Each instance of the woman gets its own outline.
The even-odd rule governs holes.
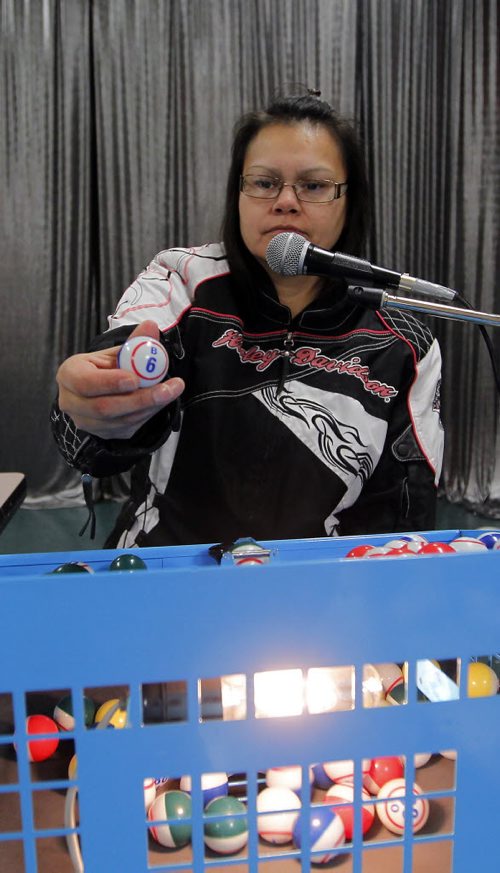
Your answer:
[[[243,116],[236,129],[229,172],[222,244],[161,252],[124,294],[109,322],[109,330],[95,340],[91,352],[69,358],[58,370],[59,402],[52,417],[56,439],[69,464],[98,477],[132,468],[131,493],[107,546],[154,545],[229,541],[243,536],[270,539],[427,529],[434,526],[436,487],[441,468],[443,437],[439,416],[440,352],[429,331],[410,315],[388,315],[358,307],[347,298],[345,282],[313,276],[279,277],[266,263],[268,243],[279,233],[294,232],[323,248],[360,255],[367,228],[368,196],[361,152],[353,129],[323,101],[310,95],[277,99],[264,111]],[[156,387],[139,389],[137,377],[116,368],[117,349],[129,335],[160,336],[170,354],[170,379]]]

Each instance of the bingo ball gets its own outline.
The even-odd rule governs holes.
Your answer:
[[[332,785],[332,781],[328,775],[327,775],[323,765],[321,763],[312,765],[313,777],[313,782],[316,787],[321,789],[326,790]]]
[[[374,665],[376,670],[380,677],[382,683],[384,694],[387,696],[396,687],[404,684],[404,678],[402,670],[396,663],[389,662],[387,663],[379,663]]]
[[[416,543],[420,545],[427,543],[427,539],[423,536],[415,533],[405,534],[399,535],[398,539],[405,541],[408,543]]]
[[[391,555],[392,549],[388,548],[384,546],[377,546],[370,551],[366,553],[366,558],[374,558],[387,557]]]
[[[363,677],[362,688],[363,706],[367,708],[378,707],[384,704],[385,700],[385,693],[382,679],[377,669],[374,665],[368,663],[363,666]]]
[[[126,727],[127,719],[127,712],[122,703],[119,699],[110,699],[102,704],[97,710],[95,717],[95,724],[98,725],[104,722],[106,727],[108,727],[120,729]],[[119,703],[120,705],[109,718],[110,711],[115,708]]]
[[[70,760],[68,767],[68,778],[73,781],[77,779],[77,771],[78,769],[77,756],[75,753]]]
[[[38,762],[46,760],[54,754],[59,744],[59,731],[57,725],[53,719],[44,715],[32,715],[27,717],[26,722],[26,733],[30,736],[38,734],[48,734],[55,735],[39,740],[32,740],[28,742],[28,758],[30,762]]]
[[[111,563],[109,567],[110,571],[129,571],[143,570],[147,569],[147,565],[139,556],[132,554],[123,554],[116,557]]]
[[[367,556],[367,554],[375,549],[374,545],[366,544],[361,544],[354,547],[346,554],[345,558],[362,558]]]
[[[404,775],[404,767],[400,758],[395,756],[390,757],[384,757],[372,759],[369,771],[364,781],[364,785],[369,792],[373,795],[377,795],[381,787],[389,781],[395,779],[401,779]]]
[[[456,554],[455,550],[450,544],[443,542],[432,542],[430,543],[426,543],[421,546],[416,554],[422,555],[435,554]]]
[[[59,566],[50,572],[50,574],[64,574],[87,573],[94,573],[93,569],[85,562],[68,562]]]
[[[500,543],[500,530],[493,530],[491,531],[486,531],[479,533],[477,539],[486,545],[487,548],[490,549],[498,548],[498,544]]]
[[[480,662],[473,662],[468,664],[467,685],[467,696],[475,698],[489,696],[493,696],[497,694],[499,685],[499,680],[494,670],[487,664]]]
[[[431,753],[416,753],[414,756],[414,767],[419,768],[424,766],[428,763],[431,758]]]
[[[222,797],[228,795],[228,776],[224,771],[219,773],[212,773],[202,774],[201,779],[201,783],[203,802],[204,807],[212,800],[218,797]],[[180,789],[191,795],[192,785],[192,781],[190,775],[183,775],[180,780]]]
[[[279,787],[288,788],[296,792],[300,792],[302,783],[302,766],[283,767],[271,768],[267,770],[265,775],[266,785],[269,787]],[[314,776],[312,767],[309,767],[309,781],[312,786]]]
[[[72,731],[75,726],[75,720],[73,714],[72,698],[70,694],[60,700],[55,706],[53,716],[60,729],[67,731]],[[89,698],[84,696],[83,700],[84,708],[84,722],[87,727],[91,726],[94,721],[96,708],[94,702]]]
[[[154,801],[156,797],[156,783],[154,778],[148,776],[148,778],[143,779],[145,808],[147,812]]]
[[[261,814],[257,817],[257,828],[259,836],[264,840],[275,845],[285,844],[292,840],[293,828],[301,807],[301,803],[296,793],[287,787],[267,787],[258,794],[256,804],[257,812]]]
[[[325,762],[323,765],[326,773],[333,782],[352,785],[354,782],[354,762],[351,760],[335,761]],[[362,759],[362,781],[364,785],[370,770],[371,763],[370,759]]]
[[[327,792],[324,798],[324,803],[328,803],[334,810],[343,822],[346,840],[351,840],[353,835],[354,823],[354,786],[335,783]],[[361,825],[363,835],[367,832],[373,823],[375,816],[374,803],[369,804],[363,803],[361,810]],[[367,790],[362,788],[361,797],[362,801],[370,801],[370,796]]]
[[[450,542],[451,547],[456,551],[463,552],[486,551],[488,546],[477,538],[463,536],[455,539]]]
[[[384,802],[375,804],[379,819],[386,828],[393,833],[400,835],[404,834],[405,820],[405,802],[404,797],[406,789],[406,779],[399,778],[388,781],[378,792],[377,799]],[[427,799],[420,796],[423,792],[415,782],[413,788],[413,794],[418,796],[413,800],[412,811],[412,824],[414,833],[418,832],[426,823],[429,813],[429,803]]]
[[[189,844],[192,828],[191,824],[192,808],[191,798],[187,793],[177,790],[171,790],[159,795],[150,806],[147,814],[148,820],[159,822],[149,828],[152,836],[156,842],[168,848],[179,848]]]
[[[136,336],[126,341],[119,351],[117,362],[119,368],[128,370],[140,378],[139,387],[143,388],[155,385],[162,381],[167,374],[169,363],[168,355],[163,346],[160,342],[149,337],[142,337]]]
[[[404,536],[391,540],[385,544],[385,548],[391,549],[391,551],[394,551],[411,554],[411,553],[415,554],[424,542],[423,538],[417,541]]]
[[[344,825],[341,818],[329,805],[311,806],[309,823],[311,858],[312,863],[325,864],[334,858],[337,853],[333,850],[345,843],[345,834]],[[302,834],[303,822],[299,815],[293,829],[293,841],[296,847],[300,850],[302,842]]]
[[[245,846],[248,840],[248,825],[246,816],[241,814],[246,813],[246,807],[241,801],[231,795],[224,797],[216,797],[208,803],[205,809],[204,839],[207,846],[214,852],[225,855],[235,853]],[[210,822],[210,818],[215,819]]]

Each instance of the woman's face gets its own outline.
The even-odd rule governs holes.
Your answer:
[[[307,122],[287,123],[278,122],[262,129],[249,144],[241,174],[262,174],[276,177],[288,183],[294,183],[300,180],[327,179],[344,183],[347,179],[346,169],[339,144],[327,128],[320,124],[311,124]],[[269,200],[256,198],[240,193],[239,205],[240,227],[242,238],[248,249],[269,272],[265,256],[270,240],[280,232],[298,232],[316,245],[330,250],[337,241],[344,226],[347,204],[345,195],[336,200],[319,203],[299,201],[293,188],[286,185],[276,199]]]

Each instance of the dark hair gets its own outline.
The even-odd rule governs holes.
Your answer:
[[[260,130],[273,124],[306,122],[322,125],[330,131],[340,146],[347,172],[348,189],[345,225],[334,249],[355,256],[362,256],[369,225],[370,209],[369,191],[361,145],[353,123],[337,114],[328,103],[314,96],[318,91],[299,96],[282,96],[275,99],[263,110],[250,112],[242,116],[235,126],[230,165],[227,183],[225,209],[222,226],[222,236],[231,270],[235,276],[246,284],[253,278],[266,273],[245,246],[240,232],[239,209],[240,178],[248,146]]]

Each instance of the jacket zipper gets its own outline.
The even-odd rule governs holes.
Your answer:
[[[289,330],[286,335],[284,342],[284,348],[282,354],[282,361],[281,374],[277,389],[278,396],[282,392],[287,377],[289,373],[290,363],[290,359],[293,352],[294,342],[293,331]]]

